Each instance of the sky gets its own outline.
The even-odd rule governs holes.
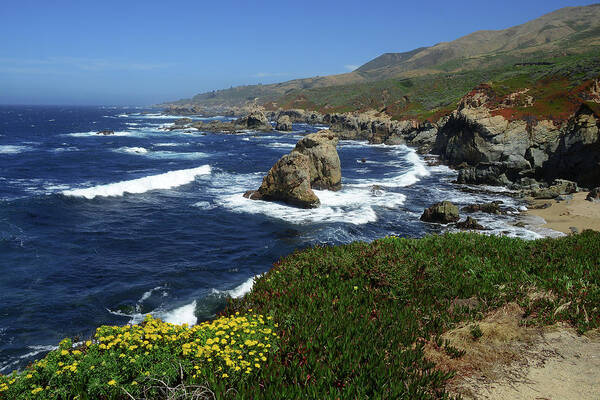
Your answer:
[[[78,0],[22,0],[16,1],[0,0],[0,104],[137,105],[148,105],[192,96],[197,93],[246,84],[271,83],[306,77],[347,72],[386,52],[401,52],[456,39],[480,29],[503,29],[520,24],[562,7],[588,5],[599,1],[509,0],[499,2],[455,0],[451,2],[440,0],[409,2],[394,0],[293,1],[279,0],[230,1]]]

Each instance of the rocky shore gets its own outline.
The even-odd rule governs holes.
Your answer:
[[[300,109],[268,111],[254,105],[243,108],[219,110],[218,114],[247,113],[247,116],[232,122],[213,121],[208,123],[185,121],[169,129],[192,127],[204,131],[234,133],[249,130],[272,130],[274,125],[278,131],[291,131],[293,122],[328,126],[330,132],[340,139],[365,140],[372,144],[405,145],[417,148],[420,154],[437,154],[439,161],[447,164],[458,171],[457,183],[505,186],[519,192],[518,196],[531,199],[562,199],[580,191],[600,186],[600,77],[581,90],[580,96],[583,100],[572,114],[557,118],[551,114],[545,117],[516,117],[519,106],[533,106],[537,100],[527,94],[527,90],[510,93],[499,99],[486,84],[480,85],[462,98],[454,111],[434,121],[421,121],[413,119],[393,120],[383,112],[343,113],[324,114]],[[299,162],[301,157],[295,156],[286,161]],[[170,108],[168,112],[180,112],[182,108]],[[183,109],[196,110],[185,105]]]

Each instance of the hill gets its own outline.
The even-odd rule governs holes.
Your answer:
[[[184,99],[170,104],[194,104],[211,107],[223,107],[240,106],[253,101],[273,107],[306,107],[321,111],[352,111],[371,106],[381,108],[391,106],[411,95],[416,90],[403,90],[410,88],[424,88],[435,87],[450,78],[461,83],[453,86],[450,94],[442,91],[441,96],[453,99],[449,104],[420,105],[430,111],[437,107],[451,104],[479,83],[506,77],[511,71],[532,65],[541,67],[559,64],[559,68],[565,65],[572,65],[574,60],[589,59],[593,61],[600,57],[600,3],[592,6],[563,8],[521,25],[498,31],[479,31],[450,42],[443,42],[430,47],[425,47],[402,53],[386,53],[372,60],[350,73],[293,80],[276,84],[242,86],[199,94],[190,99]],[[335,97],[341,92],[345,94],[344,101]],[[360,100],[355,99],[357,94],[367,97]],[[330,99],[323,103],[322,98]]]

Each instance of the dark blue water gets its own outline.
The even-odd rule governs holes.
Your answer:
[[[240,296],[251,287],[252,277],[266,271],[280,257],[298,249],[318,243],[338,244],[357,240],[368,241],[390,234],[415,236],[438,231],[442,228],[418,221],[423,208],[445,198],[461,204],[487,198],[483,195],[465,194],[449,183],[455,175],[444,167],[429,168],[413,151],[403,146],[372,146],[344,140],[339,145],[344,187],[340,193],[316,192],[323,204],[318,210],[300,210],[279,204],[244,200],[242,192],[259,187],[262,177],[279,157],[290,151],[301,136],[319,128],[296,124],[294,133],[252,132],[238,135],[208,134],[196,131],[165,131],[160,127],[175,120],[135,109],[88,107],[0,107],[0,372],[6,373],[42,355],[64,337],[88,337],[100,324],[122,324],[139,321],[143,314],[150,312],[173,323],[192,322],[209,318],[225,303],[227,296]],[[505,221],[490,221],[498,231],[527,237],[531,232],[506,227]],[[115,136],[98,136],[96,130],[113,129]]]

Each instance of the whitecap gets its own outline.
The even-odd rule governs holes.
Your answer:
[[[189,169],[172,171],[161,174],[140,178],[132,180],[97,186],[89,188],[75,189],[64,191],[63,194],[67,196],[82,197],[90,199],[100,196],[121,196],[126,193],[135,194],[143,193],[151,190],[164,189],[169,189],[193,182],[196,176],[201,175],[206,175],[211,173],[211,169],[209,165],[205,165],[200,167]]]
[[[216,206],[216,205],[210,203],[210,202],[205,201],[201,201],[194,204],[192,205],[195,207],[205,210],[211,210],[217,207]]]
[[[378,217],[374,207],[389,208],[396,208],[405,202],[406,196],[400,193],[385,191],[375,192],[365,188],[348,185],[338,192],[313,190],[322,203],[318,208],[310,209],[303,209],[280,203],[258,200],[252,200],[242,197],[243,192],[227,195],[217,199],[216,203],[234,212],[256,214],[261,214],[288,222],[298,224],[342,222],[358,225],[377,221]]]
[[[103,137],[103,138],[115,136],[132,136],[132,132],[126,131],[114,131],[114,133],[110,135],[106,135],[98,134],[98,131],[90,131],[86,132],[78,132],[70,133],[62,135],[63,136],[80,137]]]
[[[29,146],[15,145],[0,145],[0,154],[16,154],[32,150],[33,149]]]
[[[230,297],[235,298],[240,298],[251,291],[254,284],[255,278],[256,277],[252,277],[247,280],[238,286],[233,289],[226,291],[226,292]]]
[[[115,150],[118,152],[123,152],[133,154],[144,154],[148,153],[148,150],[146,148],[140,147],[122,147],[118,149]]]

